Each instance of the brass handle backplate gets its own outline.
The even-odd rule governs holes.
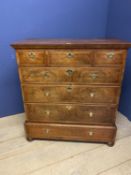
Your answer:
[[[107,56],[110,60],[111,59],[114,57],[114,52],[109,52],[108,54],[107,52]]]
[[[66,72],[68,76],[72,76],[73,74],[73,70],[69,69],[66,71]]]
[[[97,78],[98,74],[96,73],[90,73],[90,76],[93,80]]]
[[[71,105],[67,105],[66,108],[69,112],[72,108],[72,106]]]
[[[29,58],[34,59],[35,59],[36,55],[34,52],[29,52],[28,55]]]

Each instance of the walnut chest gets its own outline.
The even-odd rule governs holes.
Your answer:
[[[12,47],[16,49],[16,54],[19,70],[19,74],[26,116],[25,127],[26,135],[28,140],[37,139],[49,139],[62,140],[83,141],[107,143],[110,147],[114,144],[116,133],[115,117],[118,106],[126,58],[128,48],[131,47],[131,43],[117,40],[28,40],[26,41],[19,42],[12,44]]]

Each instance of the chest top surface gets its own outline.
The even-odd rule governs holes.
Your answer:
[[[15,42],[12,44],[10,45],[14,48],[17,49],[29,49],[27,48],[36,49],[43,49],[41,48],[50,49],[78,49],[76,48],[83,49],[118,49],[129,49],[127,48],[131,47],[131,43],[129,42],[124,41],[116,39],[89,39],[91,40],[85,39],[50,39],[28,39],[30,40],[26,40]]]

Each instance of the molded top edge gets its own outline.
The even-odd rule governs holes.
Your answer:
[[[97,49],[108,48],[106,49],[111,48],[122,49],[126,49],[131,47],[131,42],[129,42],[117,39],[82,39],[28,39],[30,40],[25,40],[16,42],[10,45],[16,49],[26,49],[30,48],[33,49],[40,49],[44,48],[51,49],[51,48],[56,49],[62,49],[66,48],[73,49],[83,49],[87,48],[90,49],[99,48]]]

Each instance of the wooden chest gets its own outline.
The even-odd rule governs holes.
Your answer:
[[[20,78],[24,104],[26,115],[25,127],[27,138],[28,140],[37,139],[45,139],[66,140],[81,141],[98,142],[107,143],[110,147],[114,144],[116,133],[115,117],[119,101],[121,86],[124,70],[127,52],[127,50],[131,45],[130,43],[117,40],[29,40],[20,42],[12,44],[12,47],[16,49],[17,62],[19,67],[19,76]]]

